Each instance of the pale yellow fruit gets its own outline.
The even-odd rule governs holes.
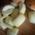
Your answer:
[[[11,26],[14,26],[13,22],[12,24],[12,19],[9,15],[5,20],[5,23]]]
[[[19,5],[19,10],[21,11],[19,11],[21,14],[25,14],[26,10],[26,5],[21,3]]]
[[[7,29],[8,28],[14,28],[4,23],[1,23],[0,25],[3,30]]]
[[[18,27],[25,21],[26,17],[24,15],[20,14],[13,22],[16,27]]]
[[[19,30],[20,29],[14,28],[13,29],[9,29],[7,32],[7,35],[17,35],[17,34]]]
[[[7,5],[3,7],[2,12],[3,15],[8,15],[12,13],[15,8],[15,7],[11,5]]]
[[[1,19],[0,22],[0,30],[2,27],[2,30],[4,30],[8,28],[14,28],[8,25],[3,22],[3,19]]]
[[[0,25],[3,30],[5,30],[7,28],[4,23],[2,18],[1,21]]]
[[[17,6],[19,5],[16,3],[11,2],[12,5],[16,7]]]
[[[31,23],[35,24],[35,12],[34,11],[30,11],[28,15],[29,21]]]
[[[17,8],[15,10],[14,8],[13,14],[12,12],[11,16],[14,20],[19,14],[19,9]]]

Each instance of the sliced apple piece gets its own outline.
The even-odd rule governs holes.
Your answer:
[[[4,30],[8,28],[14,28],[8,25],[3,22],[3,18],[2,20],[1,18],[0,27]]]
[[[7,15],[12,13],[15,8],[15,7],[11,5],[7,5],[3,7],[2,12],[3,15]]]
[[[19,14],[19,9],[17,8],[15,10],[14,8],[13,14],[12,12],[11,16],[14,20]]]
[[[6,23],[1,23],[0,25],[3,30],[4,30],[8,28],[14,28],[10,26],[5,24]]]
[[[16,27],[18,27],[25,21],[26,17],[24,15],[20,14],[13,22]]]
[[[16,7],[17,6],[19,5],[16,3],[11,2],[12,5]]]
[[[22,3],[19,3],[19,10],[21,11],[18,11],[22,14],[25,14],[26,9],[26,5]]]
[[[35,24],[35,12],[34,11],[30,11],[28,15],[29,21],[31,23]]]
[[[14,26],[13,22],[12,24],[12,19],[9,15],[5,20],[5,24],[6,23],[11,26]]]
[[[9,29],[7,32],[7,35],[17,35],[17,34],[19,30],[20,29],[14,28],[13,29]]]
[[[7,28],[4,24],[3,20],[1,18],[1,22],[0,25],[3,30],[5,30]]]
[[[7,5],[3,7],[2,11],[6,11],[15,7],[11,5]]]

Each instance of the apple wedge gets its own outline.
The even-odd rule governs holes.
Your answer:
[[[18,28],[11,28],[13,29],[9,29],[7,32],[7,35],[17,35],[17,34],[19,30]]]
[[[11,15],[11,16],[14,20],[19,14],[19,9],[17,8],[16,7]]]
[[[3,7],[2,12],[3,15],[8,15],[12,13],[15,8],[15,7],[11,5],[7,5]]]
[[[20,14],[13,22],[13,24],[17,27],[18,27],[25,21],[26,17],[24,15]]]
[[[0,24],[0,28],[2,28],[4,30],[8,28],[14,28],[8,25],[3,22],[3,19],[1,19]]]
[[[11,26],[14,26],[13,22],[12,24],[12,19],[9,15],[5,20],[5,23]]]
[[[17,6],[19,5],[16,3],[11,2],[12,5],[16,7]]]
[[[31,23],[35,24],[35,11],[30,11],[28,15],[29,21]]]
[[[19,3],[19,11],[21,14],[25,14],[26,9],[26,5],[22,3]]]

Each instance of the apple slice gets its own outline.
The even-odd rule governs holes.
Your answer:
[[[15,10],[14,8],[13,14],[12,12],[11,16],[14,20],[19,14],[19,9],[17,8]]]
[[[16,27],[18,27],[25,21],[26,17],[24,15],[20,14],[13,22]]]
[[[12,19],[9,15],[5,20],[5,23],[11,26],[14,26],[13,22],[12,24]]]
[[[0,27],[4,30],[8,28],[14,28],[4,23],[2,23],[1,22]]]
[[[18,31],[20,30],[16,28],[11,28],[13,29],[10,29],[7,31],[7,35],[17,35]]]
[[[3,7],[2,12],[3,15],[8,15],[12,13],[15,8],[15,7],[11,5],[7,5]]]
[[[3,19],[1,19],[0,24],[0,28],[2,28],[4,30],[8,28],[14,28],[8,25],[3,22]]]
[[[11,2],[12,5],[16,7],[17,5],[18,7],[18,4],[13,2]]]
[[[3,30],[5,30],[7,28],[4,24],[3,19],[1,19],[1,21],[0,25]]]
[[[31,23],[35,24],[35,12],[34,11],[30,11],[28,15],[29,21]]]
[[[19,10],[21,11],[18,11],[22,14],[25,14],[26,9],[26,5],[22,3],[19,3]]]

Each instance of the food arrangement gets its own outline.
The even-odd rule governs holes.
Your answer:
[[[0,13],[0,29],[4,30],[8,28],[7,35],[17,35],[18,32],[19,30],[19,28],[18,27],[20,27],[24,22],[26,20],[26,16],[24,15],[26,13],[26,4],[27,4],[27,1],[26,1],[26,4],[24,3],[25,2],[25,0],[17,0],[17,1],[16,0],[12,0],[13,2],[10,3],[10,4],[6,5],[5,6],[2,6],[2,14]],[[28,7],[30,8],[30,10],[33,10],[33,11],[31,11],[28,13],[28,18],[30,23],[32,23],[35,24],[35,9],[34,8],[31,8],[29,7],[29,5],[27,5]],[[13,3],[14,2],[14,3]],[[33,9],[34,9],[34,10]],[[1,10],[0,11],[1,11]]]

